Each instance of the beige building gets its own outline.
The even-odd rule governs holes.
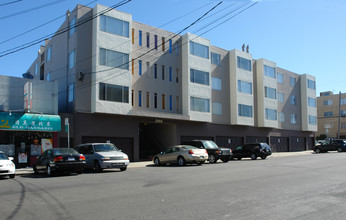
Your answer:
[[[341,94],[332,94],[334,93],[329,91],[320,93],[320,97],[317,98],[318,120],[318,131],[316,134],[316,136],[323,134],[331,138],[338,138],[339,134],[341,139],[346,139],[346,93]]]
[[[61,33],[46,41],[29,71],[34,74],[34,80],[59,81],[59,113],[64,117],[69,117],[71,124],[71,145],[95,141],[100,142],[109,141],[113,142],[126,152],[132,160],[145,159],[167,147],[191,139],[211,139],[221,146],[231,148],[243,143],[266,142],[270,144],[274,151],[297,151],[312,148],[314,141],[314,133],[317,129],[317,121],[315,77],[306,74],[300,75],[278,67],[275,62],[263,59],[255,60],[250,53],[243,50],[226,50],[212,45],[212,41],[190,33],[180,35],[131,20],[133,15],[115,10],[102,14],[108,8],[101,5],[90,8],[79,5],[71,13],[67,13],[66,19],[57,33],[66,28],[70,31]],[[60,132],[59,146],[64,146],[67,141],[65,132]],[[87,23],[82,22],[92,16],[96,17]],[[315,100],[315,106],[308,105],[311,100]]]

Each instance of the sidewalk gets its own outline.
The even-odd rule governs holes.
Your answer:
[[[311,150],[307,150],[309,151],[291,152],[276,152],[272,153],[271,157],[278,157],[293,156],[306,155],[311,154],[314,152]],[[134,168],[145,167],[148,165],[153,165],[153,162],[151,161],[142,161],[140,162],[130,162],[129,166],[128,164],[128,169]],[[28,167],[26,168],[22,168],[16,169],[16,175],[25,175],[32,174],[34,173],[32,167]]]

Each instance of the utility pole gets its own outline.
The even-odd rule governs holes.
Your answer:
[[[340,116],[341,118],[341,90],[339,93],[339,105],[338,120],[338,134],[337,138],[340,139],[340,135],[341,123]]]

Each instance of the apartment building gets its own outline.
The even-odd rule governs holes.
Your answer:
[[[210,40],[188,33],[180,35],[131,20],[133,15],[115,10],[102,14],[108,8],[99,4],[93,8],[77,5],[74,11],[66,13],[66,19],[55,36],[47,40],[29,70],[34,73],[34,80],[59,81],[59,112],[62,118],[70,118],[70,142],[74,145],[87,142],[112,142],[129,155],[131,160],[136,161],[146,159],[167,147],[191,139],[211,139],[221,146],[231,148],[243,143],[266,142],[270,144],[274,151],[294,151],[310,149],[314,142],[314,133],[317,129],[317,116],[315,88],[315,77],[306,74],[300,75],[277,67],[275,62],[263,59],[255,60],[249,52],[235,49],[230,51],[212,45]],[[65,146],[67,141],[67,132],[61,131],[59,142],[60,146]],[[78,26],[83,20],[95,16],[91,21]],[[69,31],[60,34],[67,27]]]
[[[337,138],[346,139],[346,93],[340,94],[334,94],[330,91],[326,92],[321,92],[319,97],[317,97],[317,106],[318,112],[317,110],[318,120],[318,130],[315,136],[325,135],[331,138]]]

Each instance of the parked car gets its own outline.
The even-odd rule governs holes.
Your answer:
[[[0,151],[0,176],[7,176],[7,175],[11,178],[15,178],[15,164],[11,161],[15,158],[11,157],[7,157],[7,156],[4,152]]]
[[[219,148],[213,141],[209,140],[193,140],[189,141],[183,142],[183,144],[190,145],[194,146],[201,149],[206,149],[208,153],[208,161],[211,163],[216,163],[220,158],[223,162],[227,162],[233,158],[232,150],[227,148]]]
[[[33,164],[33,169],[36,175],[40,172],[45,172],[48,176],[52,176],[56,172],[61,172],[76,173],[81,174],[85,166],[85,159],[84,155],[80,154],[75,150],[70,148],[55,148],[44,151],[42,155],[38,157],[37,161]]]
[[[168,148],[165,151],[158,154],[153,157],[153,161],[156,166],[158,166],[164,164],[178,164],[179,166],[183,166],[187,164],[188,163],[195,163],[199,165],[200,165],[205,162],[208,158],[208,154],[206,150],[187,145],[177,145]]]
[[[272,153],[270,146],[266,143],[257,143],[255,144],[247,144],[241,145],[237,147],[233,150],[233,157],[238,159],[239,160],[240,160],[245,157],[249,157],[253,160],[255,160],[258,158],[256,157],[261,157],[262,159],[266,159],[266,157],[271,155]]]
[[[96,172],[100,172],[104,169],[109,168],[120,168],[121,171],[125,171],[129,163],[129,159],[127,155],[117,148],[114,144],[110,143],[85,143],[87,144],[82,144],[75,147],[76,150],[84,155],[86,159],[86,168],[92,169]]]
[[[313,149],[314,152],[317,153],[332,151],[336,151],[341,152],[346,151],[346,140],[336,139],[328,141],[320,144],[316,144]]]

